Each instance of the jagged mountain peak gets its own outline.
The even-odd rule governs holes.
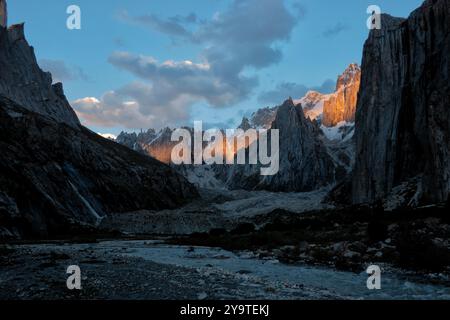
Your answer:
[[[328,96],[324,99],[322,124],[326,127],[334,127],[342,122],[355,122],[356,107],[361,78],[361,69],[358,65],[353,63],[338,77],[336,87],[336,92]]]
[[[328,96],[316,91],[309,91],[303,98],[293,101],[296,105],[303,109],[305,116],[306,117],[312,120],[317,120],[321,121],[323,113],[323,105],[325,100]]]
[[[304,98],[311,101],[318,101],[320,99],[325,95],[317,91],[311,90],[307,92]]]
[[[245,131],[251,129],[252,125],[251,127],[250,120],[246,117],[244,117],[241,123],[238,128],[239,129],[241,129]]]
[[[33,48],[28,43],[25,38],[24,31],[24,24],[18,24],[7,28],[0,28],[0,64],[1,68],[0,77],[0,95],[5,97],[32,111],[53,119],[58,122],[67,124],[74,128],[78,128],[80,123],[78,118],[65,97],[62,84],[52,84],[52,77],[50,73],[43,72],[38,65]]]
[[[295,107],[295,105],[294,101],[292,97],[289,97],[287,100],[286,99],[282,105],[282,107],[284,106]]]
[[[338,91],[342,89],[347,86],[352,85],[355,81],[359,81],[359,80],[361,73],[361,69],[359,65],[355,63],[351,63],[346,69],[338,78],[336,87],[336,91]]]
[[[288,98],[279,108],[275,120],[271,128],[276,128],[286,125],[292,121],[305,121],[305,116],[302,108],[298,107],[294,102],[292,98]]]
[[[246,118],[248,120],[249,128],[260,129],[270,129],[275,118],[277,111],[277,107],[266,107],[257,110],[249,117],[251,118],[244,117],[241,123],[242,124],[244,123]]]
[[[304,115],[302,108],[298,107],[291,98],[277,108],[276,116],[270,128],[279,130],[279,172],[272,176],[260,176],[260,166],[254,165],[233,166],[223,174],[225,180],[231,188],[242,188],[252,190],[269,190],[279,192],[297,192],[314,190],[335,182],[335,173],[336,167],[332,159],[327,153],[326,148],[321,140],[318,126]]]

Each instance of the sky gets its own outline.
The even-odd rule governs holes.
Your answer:
[[[290,96],[300,99],[309,89],[327,93],[334,89],[336,79],[351,62],[361,63],[363,45],[369,31],[366,26],[368,5],[377,4],[384,13],[404,17],[421,4],[422,0],[348,0],[344,1],[318,0],[99,0],[92,1],[84,0],[8,0],[9,24],[25,22],[25,30],[28,41],[34,48],[41,68],[52,73],[54,81],[64,83],[65,93],[84,125],[99,133],[117,134],[123,131],[137,131],[143,129],[192,125],[194,121],[203,121],[205,127],[235,128],[243,118],[261,107],[279,105]],[[66,23],[69,16],[66,11],[70,5],[77,5],[81,10],[81,30],[68,30]]]

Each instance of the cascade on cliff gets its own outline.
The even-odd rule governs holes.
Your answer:
[[[382,30],[372,30],[364,47],[361,86],[357,107],[356,124],[356,161],[353,178],[353,203],[373,202],[386,197],[396,187],[410,181],[417,182],[415,192],[407,205],[445,201],[449,195],[450,187],[450,64],[450,0],[428,0],[406,20],[382,15]]]

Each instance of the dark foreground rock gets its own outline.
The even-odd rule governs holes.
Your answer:
[[[4,237],[44,237],[64,235],[95,227],[105,216],[116,213],[150,209],[154,210],[177,207],[196,197],[198,192],[187,180],[162,163],[103,138],[83,127],[75,128],[55,121],[51,118],[29,111],[9,100],[0,96],[0,235]]]
[[[382,30],[372,30],[364,47],[361,84],[356,117],[356,162],[353,179],[353,202],[358,203],[372,202],[385,197],[396,187],[404,183],[410,184],[413,180],[417,181],[415,189],[410,198],[405,204],[415,206],[421,203],[435,203],[447,200],[450,190],[450,35],[450,2],[446,0],[428,0],[405,20],[386,15],[382,15]]]
[[[229,232],[225,230],[213,230],[208,234],[195,234],[189,237],[182,237],[171,240],[172,243],[192,245],[215,246],[234,251],[249,250],[255,252],[261,257],[275,257],[282,262],[294,264],[301,263],[326,265],[345,270],[360,272],[372,264],[387,263],[402,268],[424,273],[436,272],[450,275],[450,220],[447,213],[449,208],[443,204],[439,206],[385,212],[382,207],[349,207],[341,209],[314,211],[300,214],[283,210],[276,210],[267,215],[252,217]]]
[[[26,42],[23,25],[14,25],[7,29],[0,25],[0,239],[17,238],[66,236],[83,232],[92,232],[105,217],[111,214],[140,210],[154,210],[174,208],[186,203],[197,196],[197,191],[187,180],[165,165],[101,137],[82,126],[66,98],[61,84],[52,84],[51,74],[43,72],[37,63],[33,48]]]

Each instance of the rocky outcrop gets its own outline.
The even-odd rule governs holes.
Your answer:
[[[172,136],[173,130],[166,127],[159,132],[151,142],[147,143],[141,145],[145,153],[162,162],[167,164],[171,163],[172,150],[179,142],[172,142],[171,138]]]
[[[278,129],[280,136],[280,170],[276,175],[270,176],[261,176],[260,167],[256,165],[252,165],[232,166],[228,172],[228,184],[233,188],[241,188],[253,190],[267,190],[279,192],[299,192],[315,190],[327,185],[333,183],[335,179],[336,167],[332,159],[328,154],[326,149],[320,138],[320,130],[317,124],[305,118],[302,108],[295,105],[292,99],[288,99],[283,105],[279,107],[275,120],[272,125],[272,129]]]
[[[117,137],[115,140],[116,142],[129,148],[137,152],[143,153],[144,154],[145,153],[140,145],[138,137],[142,135],[144,133],[140,133],[139,136],[134,131],[133,133],[121,132]]]
[[[196,197],[197,193],[194,187],[169,167],[151,158],[137,153],[112,141],[105,139],[85,128],[75,129],[68,125],[59,123],[49,118],[30,111],[0,96],[0,229],[5,229],[18,237],[67,235],[84,227],[94,227],[105,217],[112,214],[147,209],[153,210],[177,207]]]
[[[327,127],[333,127],[342,122],[355,122],[355,118],[357,99],[360,85],[361,73],[360,67],[356,64],[351,64],[337,80],[336,88],[336,92],[327,96],[323,103],[323,111],[322,124]]]
[[[7,7],[6,0],[0,0],[0,27],[7,27]]]
[[[272,108],[268,107],[267,107],[265,108],[260,109],[253,113],[249,121],[252,128],[259,129],[270,129],[275,118],[277,114],[277,107]]]
[[[75,113],[66,100],[61,84],[52,85],[52,75],[42,72],[37,64],[33,51],[24,38],[22,24],[7,29],[0,27],[0,239],[15,238],[66,236],[82,231],[93,231],[103,219],[109,215],[139,210],[155,210],[178,207],[197,197],[197,191],[188,181],[168,166],[102,137],[81,126]]]
[[[238,129],[242,129],[242,130],[246,131],[252,128],[252,124],[251,126],[250,121],[247,117],[244,117],[241,123],[238,127]]]
[[[353,203],[372,202],[385,197],[397,186],[409,181],[418,180],[409,205],[444,201],[448,198],[450,189],[450,9],[449,0],[428,0],[406,20],[382,15],[382,30],[372,30],[364,47],[361,87],[356,116],[356,161],[353,180]]]
[[[43,72],[39,67],[37,63],[33,48],[29,46],[24,35],[24,25],[13,25],[8,29],[0,27],[0,95],[8,98],[31,111],[50,117],[58,122],[67,124],[75,128],[79,127],[80,123],[75,113],[69,104],[63,92],[63,88],[61,83],[53,84],[51,74]]]
[[[140,134],[122,132],[115,141],[134,150],[152,157],[164,163],[169,164],[171,163],[171,156],[173,147],[179,143],[170,141],[174,130],[167,127],[157,132],[153,129],[149,129],[148,131],[139,133]]]

